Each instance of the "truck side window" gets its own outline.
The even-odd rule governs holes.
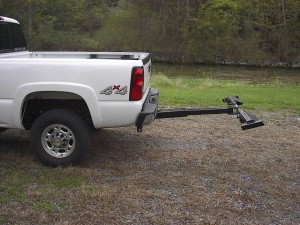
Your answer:
[[[10,37],[7,24],[3,22],[0,22],[0,53],[6,52],[10,52],[12,48],[11,44]]]
[[[18,24],[12,23],[8,23],[8,25],[10,33],[11,40],[12,46],[12,51],[23,51],[27,50],[27,47],[25,38],[22,30],[20,25]]]

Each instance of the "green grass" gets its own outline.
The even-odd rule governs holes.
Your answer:
[[[176,77],[170,78],[161,73],[158,73],[153,75],[152,86],[160,90],[160,102],[161,106],[175,106],[179,107],[194,106],[204,107],[215,106],[225,106],[222,102],[222,98],[230,96],[239,96],[245,104],[244,109],[256,109],[272,111],[282,110],[283,111],[289,111],[295,113],[299,113],[300,109],[300,85],[285,84],[277,80],[268,83],[260,84],[254,84],[246,81],[230,80],[221,80],[210,78],[202,78]]]
[[[4,164],[0,164],[0,166],[7,176],[1,178],[3,179],[0,185],[1,196],[0,201],[0,207],[6,205],[27,202],[36,210],[43,212],[52,212],[57,206],[56,202],[61,198],[62,193],[75,189],[81,185],[84,180],[83,176],[77,174],[70,168],[66,169],[60,168],[49,169],[45,168],[37,170],[33,169],[29,171],[24,171],[15,169]]]

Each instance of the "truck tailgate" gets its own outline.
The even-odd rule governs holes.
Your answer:
[[[143,59],[142,59],[144,66],[143,64],[144,72],[144,87],[143,92],[145,93],[150,86],[151,74],[152,70],[151,63],[151,59],[150,54],[147,54],[145,58]]]

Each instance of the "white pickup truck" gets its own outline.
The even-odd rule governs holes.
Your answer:
[[[30,129],[31,144],[38,157],[45,163],[51,165],[63,165],[76,164],[83,158],[90,140],[90,128],[103,128],[135,125],[140,129],[146,124],[150,124],[156,116],[158,91],[150,89],[151,69],[150,53],[125,52],[106,53],[102,52],[28,52],[25,39],[22,30],[18,21],[5,17],[0,17],[0,128],[2,132],[8,128]]]
[[[45,165],[55,166],[59,165],[64,166],[77,164],[81,161],[87,150],[90,142],[90,131],[94,129],[119,127],[135,125],[140,132],[144,125],[148,125],[155,119],[181,117],[191,115],[214,114],[233,114],[239,117],[243,130],[263,126],[263,122],[257,118],[244,112],[239,106],[243,104],[237,96],[223,99],[229,106],[225,108],[165,110],[161,111],[157,110],[159,91],[150,88],[151,72],[151,59],[149,53],[126,52],[109,53],[105,52],[28,52],[24,35],[18,21],[10,18],[0,16],[0,132],[10,128],[25,129],[30,131],[31,144],[36,154]]]

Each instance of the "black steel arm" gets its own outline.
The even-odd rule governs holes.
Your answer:
[[[186,108],[184,109],[175,109],[163,110],[159,110],[157,113],[156,119],[172,118],[181,117],[186,117],[192,115],[198,115],[217,114],[233,114],[233,108],[190,108]]]

